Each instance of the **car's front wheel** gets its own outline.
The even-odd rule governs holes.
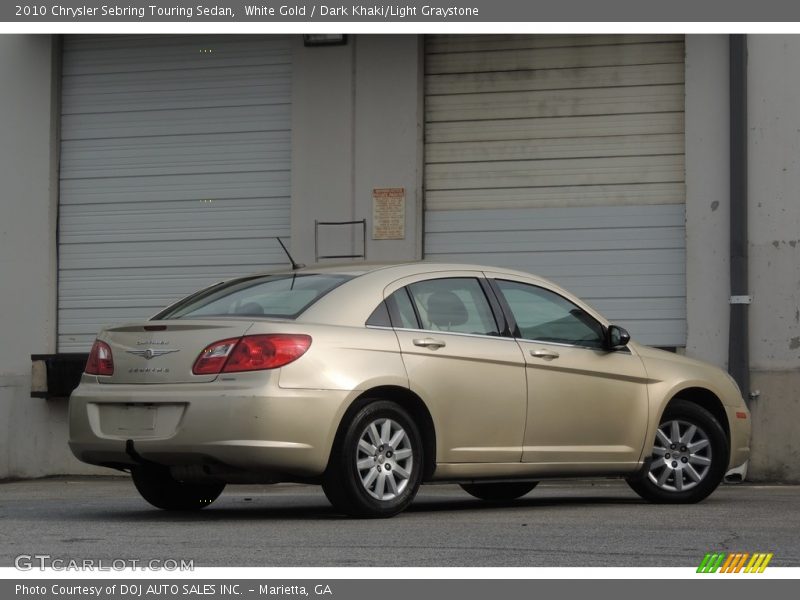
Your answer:
[[[365,405],[350,418],[337,438],[323,482],[323,490],[335,508],[349,515],[361,517],[390,517],[404,510],[413,500],[421,482],[423,466],[423,451],[421,435],[411,416],[397,402],[378,400]]]
[[[155,507],[166,510],[181,511],[198,510],[206,507],[219,497],[226,484],[201,484],[181,482],[173,478],[167,468],[138,466],[131,469],[132,479],[137,490],[144,499]]]
[[[645,500],[662,503],[693,503],[703,500],[716,489],[722,480],[729,460],[728,439],[721,425],[708,410],[685,400],[677,399],[668,404],[657,430],[649,465],[635,476],[628,479],[629,486]]]
[[[504,482],[500,483],[485,483],[461,484],[462,489],[472,496],[485,501],[494,502],[505,502],[517,499],[523,496],[535,488],[538,482]]]

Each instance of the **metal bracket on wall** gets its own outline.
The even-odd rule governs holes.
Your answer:
[[[730,297],[729,304],[752,304],[752,296],[746,295],[734,295]]]
[[[321,221],[315,220],[315,262],[319,262],[320,259],[335,259],[358,258],[366,259],[366,219],[350,221]],[[320,227],[335,226],[344,226],[353,227],[361,225],[362,237],[362,252],[359,254],[346,254],[324,255],[319,255],[319,233]]]
[[[35,398],[66,400],[79,383],[87,361],[88,353],[60,353],[58,354],[31,354],[32,366],[31,388],[30,397]]]

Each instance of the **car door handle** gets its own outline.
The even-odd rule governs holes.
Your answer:
[[[434,350],[438,349],[442,347],[446,346],[445,342],[428,337],[429,338],[421,338],[413,339],[413,344],[417,346],[424,347]]]
[[[542,349],[538,349],[536,350],[531,350],[530,352],[531,356],[545,360],[551,360],[555,359],[559,357],[558,353],[554,351]]]

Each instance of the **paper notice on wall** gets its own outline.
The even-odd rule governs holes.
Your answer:
[[[376,188],[372,190],[373,203],[372,240],[396,240],[405,238],[405,188]]]

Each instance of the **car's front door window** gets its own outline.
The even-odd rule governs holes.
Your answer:
[[[601,349],[604,345],[604,333],[602,325],[582,309],[558,294],[538,286],[511,281],[497,279],[496,283],[505,299],[517,323],[521,338],[545,342],[553,342]]]

